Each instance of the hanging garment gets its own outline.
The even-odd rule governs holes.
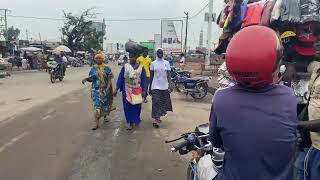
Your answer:
[[[277,20],[279,20],[281,12],[281,8],[283,0],[276,0],[273,10],[272,9],[271,20],[270,19],[271,23]]]
[[[318,61],[320,61],[320,41],[317,41],[315,44],[316,52],[315,59]]]
[[[265,5],[262,13],[261,24],[261,25],[268,26],[270,25],[270,21],[272,13],[273,10],[276,2],[273,0],[268,1]]]
[[[235,2],[233,10],[233,16],[231,25],[233,30],[236,31],[238,31],[241,27],[242,22],[245,17],[247,9],[247,0],[242,0],[244,1]]]
[[[282,22],[299,23],[301,22],[300,2],[300,0],[282,0],[282,4],[280,10],[280,19]]]
[[[244,19],[242,24],[242,28],[253,25],[257,25],[260,24],[263,10],[264,8],[264,3],[254,3],[256,4],[249,5],[247,9],[246,15]]]
[[[315,21],[320,22],[320,1],[318,0],[300,0],[301,20],[302,23],[313,21]]]

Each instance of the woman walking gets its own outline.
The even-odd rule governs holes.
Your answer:
[[[117,82],[117,87],[114,96],[117,96],[118,90],[122,91],[122,98],[124,111],[126,120],[128,125],[127,130],[131,130],[135,127],[139,126],[141,119],[140,117],[143,100],[146,94],[145,90],[147,85],[147,80],[146,73],[142,65],[137,64],[137,60],[138,54],[133,54],[131,53],[129,57],[129,63],[125,64],[122,68]]]
[[[169,87],[169,83],[171,82],[170,71],[171,70],[170,65],[168,61],[164,60],[164,53],[162,49],[158,49],[156,53],[156,59],[151,65],[151,81],[150,90],[149,90],[152,97],[152,117],[154,120],[153,125],[155,128],[159,128],[159,126],[162,121],[161,122],[161,117],[166,115],[168,111],[172,111],[172,105],[171,101],[170,92],[172,91]]]
[[[102,117],[106,117],[113,109],[114,111],[113,102],[113,94],[112,83],[113,75],[110,68],[106,64],[102,63],[104,62],[104,55],[102,54],[97,54],[95,57],[96,64],[91,68],[89,75],[89,77],[84,79],[81,83],[85,84],[85,82],[92,82],[91,91],[91,95],[92,103],[94,107],[95,111],[95,115],[96,125],[92,130],[96,130],[101,127],[100,126],[100,120]]]

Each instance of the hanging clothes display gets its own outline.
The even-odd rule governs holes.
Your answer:
[[[300,2],[300,0],[282,0],[282,4],[280,10],[280,19],[282,22],[299,23],[301,22]]]
[[[250,4],[248,5],[246,15],[244,19],[242,24],[242,28],[253,25],[257,25],[260,24],[263,10],[264,8],[264,2],[258,2],[260,3],[256,3]]]
[[[320,41],[319,41],[315,43],[316,54],[315,57],[316,60],[320,61]]]
[[[300,4],[301,18],[301,22],[303,23],[307,22],[314,21],[320,22],[320,1],[318,0],[300,0]]]
[[[270,26],[271,15],[275,5],[276,1],[275,0],[271,0],[267,2],[266,3],[263,10],[261,20],[261,25],[268,26]]]
[[[270,22],[272,23],[273,22],[279,20],[281,12],[282,1],[284,0],[276,0],[274,7],[272,11]]]
[[[233,31],[235,32],[241,29],[241,25],[243,20],[245,17],[247,10],[247,0],[235,1],[233,11],[232,23],[231,24]]]

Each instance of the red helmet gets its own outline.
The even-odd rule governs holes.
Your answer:
[[[274,72],[278,69],[282,55],[282,46],[280,41],[276,33],[271,29],[267,27],[261,26],[251,26],[243,29],[236,34],[231,40],[228,46],[226,54],[226,63],[228,71],[230,74],[238,83],[248,87],[258,89],[263,88],[273,83],[274,76]]]

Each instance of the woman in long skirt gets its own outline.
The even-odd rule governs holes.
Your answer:
[[[161,121],[162,123],[161,117],[166,115],[168,111],[172,111],[172,104],[170,94],[171,90],[172,91],[169,87],[169,83],[171,83],[170,70],[171,70],[170,63],[162,58],[164,57],[164,53],[162,49],[158,49],[157,52],[157,57],[155,61],[151,63],[151,78],[150,93],[152,96],[152,117],[154,120],[153,125],[155,128],[159,128]]]
[[[89,73],[89,77],[84,79],[81,83],[85,84],[85,82],[92,82],[91,89],[91,97],[93,106],[94,106],[95,112],[96,126],[91,130],[97,130],[100,126],[100,120],[102,117],[106,117],[111,111],[115,109],[113,106],[113,94],[112,83],[113,75],[110,68],[104,62],[104,55],[98,53],[95,57],[96,64],[92,67]]]
[[[124,111],[126,120],[128,125],[127,130],[131,130],[135,127],[140,125],[141,119],[140,117],[143,99],[146,93],[145,91],[147,84],[147,80],[146,73],[143,66],[139,65],[136,60],[138,56],[130,54],[129,64],[125,64],[122,68],[118,78],[116,91],[114,95],[117,96],[119,89],[122,93],[122,98]]]

